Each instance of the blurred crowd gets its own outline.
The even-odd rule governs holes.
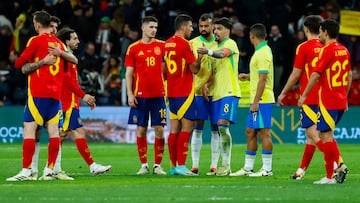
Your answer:
[[[318,14],[325,18],[330,18],[340,21],[340,9],[347,9],[360,11],[360,0],[304,0],[300,1],[292,0],[182,0],[1,0],[0,9],[0,105],[24,105],[26,96],[26,76],[14,68],[14,62],[26,45],[27,40],[32,36],[36,35],[32,21],[32,12],[39,10],[45,10],[61,19],[61,26],[69,26],[76,30],[80,38],[81,44],[76,54],[79,60],[79,81],[82,88],[88,93],[96,96],[98,105],[118,106],[127,105],[125,82],[125,68],[123,64],[126,51],[129,45],[140,38],[141,33],[140,26],[142,17],[146,15],[152,15],[157,17],[159,21],[158,39],[165,40],[174,33],[173,21],[178,14],[186,13],[192,16],[194,20],[194,29],[193,36],[198,36],[197,22],[202,13],[210,13],[215,17],[229,17],[233,22],[232,37],[237,43],[240,51],[239,72],[249,72],[249,59],[254,51],[248,39],[248,28],[255,23],[262,23],[267,26],[268,34],[268,44],[273,49],[275,79],[274,90],[276,98],[280,92],[292,70],[292,65],[297,45],[306,40],[302,27],[303,18],[310,14]],[[353,72],[353,81],[349,101],[351,105],[360,105],[360,40],[358,36],[341,35],[338,40],[350,50]],[[297,85],[288,95],[287,100],[288,105],[296,105],[299,95]]]

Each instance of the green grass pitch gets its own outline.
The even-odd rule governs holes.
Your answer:
[[[290,180],[289,176],[298,168],[304,145],[280,144],[274,145],[273,156],[273,177],[210,177],[205,175],[209,171],[210,157],[210,145],[203,145],[200,161],[200,175],[196,177],[162,176],[149,175],[141,176],[134,175],[140,166],[135,145],[107,143],[89,143],[94,160],[101,164],[112,164],[113,168],[110,172],[97,176],[91,176],[89,169],[78,153],[74,143],[65,142],[62,148],[63,154],[62,169],[75,178],[75,181],[44,181],[6,182],[5,179],[18,173],[21,168],[21,144],[0,144],[0,203],[17,202],[127,202],[133,203],[140,202],[264,202],[360,202],[359,145],[344,144],[340,145],[343,157],[350,170],[348,177],[343,184],[329,185],[314,185],[312,182],[325,176],[325,170],[323,164],[322,154],[317,151],[303,181]],[[232,170],[235,171],[244,165],[244,157],[245,145],[233,145],[232,154]],[[45,142],[41,148],[39,165],[41,169],[45,165],[47,154]],[[167,172],[169,169],[169,162],[168,153],[166,149],[162,166]],[[149,145],[149,165],[153,165],[153,145]],[[261,155],[258,153],[255,165],[255,171],[261,167]],[[187,166],[191,167],[191,156],[189,151]]]

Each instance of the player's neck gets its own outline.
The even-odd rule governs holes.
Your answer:
[[[142,37],[142,41],[141,39],[142,43],[146,44],[150,44],[154,39],[155,38],[146,37]]]
[[[184,32],[180,31],[176,31],[174,35],[184,38],[185,38],[185,36]]]
[[[50,33],[49,29],[43,28],[42,28],[38,30],[38,34],[41,35],[41,34]]]
[[[337,41],[336,39],[331,39],[329,38],[325,40],[325,45],[327,45]]]
[[[317,34],[309,34],[307,37],[308,40],[317,39],[319,39],[319,35]]]
[[[73,53],[74,50],[71,49],[70,46],[67,46],[68,51],[71,53]]]

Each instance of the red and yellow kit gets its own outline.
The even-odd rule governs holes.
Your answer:
[[[164,41],[154,39],[150,44],[141,43],[143,42],[140,40],[135,42],[129,46],[125,59],[125,66],[128,68],[134,68],[133,92],[136,97],[147,98],[161,97],[165,95],[164,84],[163,80],[162,67],[164,52]]]
[[[168,93],[168,97],[184,97],[189,96],[192,91],[193,93],[193,75],[188,64],[196,62],[196,60],[189,42],[185,39],[179,36],[174,35],[165,42],[165,54],[166,70],[166,74]]]

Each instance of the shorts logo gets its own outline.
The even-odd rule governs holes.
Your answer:
[[[133,122],[137,123],[138,121],[137,116],[133,116],[132,121],[133,119]]]
[[[161,122],[162,124],[166,124],[166,119],[162,119]]]

